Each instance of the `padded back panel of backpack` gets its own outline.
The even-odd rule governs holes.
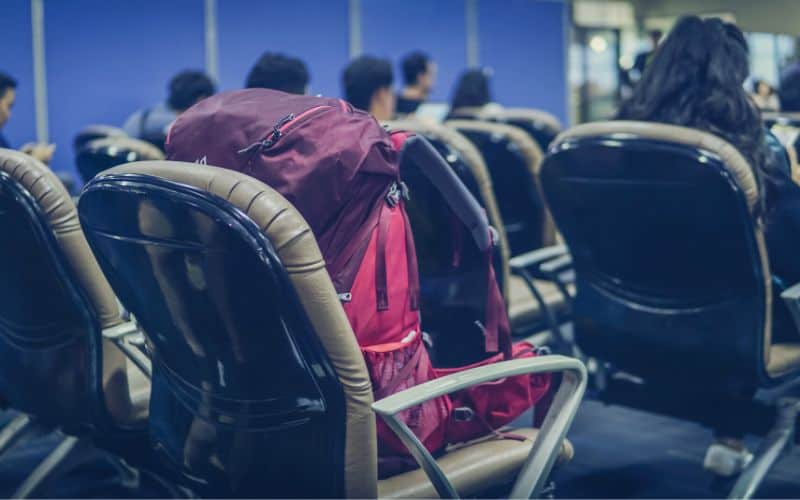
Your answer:
[[[452,169],[467,189],[483,208],[486,204],[477,181],[473,172],[465,162],[464,158],[453,148],[446,143],[442,141],[426,135],[425,137],[437,151]],[[505,273],[502,261],[502,252],[498,244],[493,250],[493,265],[496,277],[500,290],[504,290],[504,278]]]
[[[434,343],[431,355],[435,365],[441,367],[460,366],[486,358],[483,333],[477,322],[481,323],[485,320],[488,282],[486,258],[472,238],[468,228],[459,220],[443,196],[412,159],[404,154],[401,158],[401,177],[410,189],[410,200],[406,205],[414,237],[420,275],[422,324],[423,330],[430,334]],[[440,142],[439,151],[444,146]]]

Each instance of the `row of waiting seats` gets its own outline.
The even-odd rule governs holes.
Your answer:
[[[47,314],[40,314],[20,296],[3,311],[5,348],[12,358],[25,351],[22,365],[9,365],[0,391],[7,405],[72,435],[56,453],[60,460],[47,460],[17,492],[21,497],[41,492],[54,467],[86,459],[86,439],[135,465],[167,474],[170,480],[205,495],[348,496],[430,497],[444,490],[428,467],[378,480],[375,468],[374,413],[391,414],[415,401],[401,398],[372,407],[370,386],[357,345],[306,223],[282,197],[258,181],[230,171],[197,165],[154,161],[119,167],[97,175],[80,197],[80,221],[68,195],[45,167],[24,155],[3,151],[3,207],[18,214],[14,254],[2,261],[10,265],[28,259],[3,285],[5,297],[31,285],[47,265],[62,266],[62,273],[48,273],[52,288],[73,291],[50,301]],[[540,495],[552,464],[568,462],[573,450],[563,438],[583,393],[584,373],[580,362],[552,356],[540,368],[513,361],[516,370],[565,371],[548,419],[542,419],[541,440],[535,428],[514,430],[526,440],[490,438],[456,447],[435,460],[457,494],[474,495],[508,483],[523,468],[519,494]],[[431,237],[442,236],[453,224],[447,213],[419,195],[419,204],[409,208],[417,242],[423,242],[419,258],[422,280],[443,280],[448,298],[430,297],[428,329],[457,332],[470,328],[469,318],[482,318],[485,299],[468,304],[457,295],[458,286],[470,287],[470,259],[479,264],[484,255],[466,245],[459,248],[466,276],[446,274],[448,258],[416,228],[432,222]],[[28,388],[54,380],[72,381],[59,400],[70,407],[55,405],[39,391],[19,391],[22,372]],[[491,200],[490,179],[470,143],[461,139],[452,150],[466,152],[478,166],[475,185]],[[413,161],[402,161],[401,170],[414,193],[426,193],[427,177]],[[81,252],[74,254],[48,235],[59,232],[57,225],[65,225]],[[105,277],[138,322],[134,323],[117,306]],[[489,379],[508,375],[490,369],[476,374]],[[452,328],[454,320],[465,319],[464,328]],[[144,432],[150,435],[156,447],[147,447]],[[86,231],[97,265],[80,228]],[[207,391],[225,396],[208,398]],[[26,343],[34,331],[35,343]]]
[[[454,118],[445,125],[420,121],[388,122],[386,126],[419,133],[431,142],[448,161],[472,194],[487,211],[491,225],[497,230],[499,239],[496,274],[509,306],[509,316],[514,330],[519,336],[529,335],[546,327],[552,330],[556,322],[563,319],[567,309],[564,295],[553,282],[528,275],[528,281],[518,273],[511,273],[508,266],[509,258],[554,245],[557,237],[554,224],[546,209],[536,182],[536,175],[547,147],[560,130],[560,124],[552,115],[539,111],[512,108],[488,114],[484,111],[462,108]],[[76,164],[84,182],[112,166],[127,162],[163,159],[161,152],[149,143],[126,137],[122,131],[113,127],[95,125],[86,128],[75,138]],[[537,285],[534,290],[526,283],[534,279]],[[490,171],[488,166],[497,166]]]
[[[580,353],[593,368],[593,387],[600,399],[701,422],[723,437],[753,433],[765,437],[755,457],[730,490],[732,498],[751,497],[783,452],[791,447],[800,404],[791,389],[800,374],[800,342],[786,341],[799,333],[795,324],[788,332],[772,330],[788,326],[772,319],[774,301],[783,300],[795,318],[800,318],[800,287],[774,288],[760,225],[754,214],[758,201],[752,169],[734,147],[714,136],[686,128],[654,124],[615,122],[584,125],[557,136],[543,162],[537,161],[530,127],[510,126],[505,119],[476,110],[447,123],[477,146],[491,176],[490,183],[465,180],[497,226],[505,227],[500,239],[512,257],[508,264],[540,292],[558,285],[557,304],[547,304],[552,319],[561,304],[569,314],[575,336],[572,353]],[[765,123],[776,134],[797,128],[798,121],[792,115],[766,116]],[[533,227],[544,227],[543,238],[537,241],[528,234],[518,240],[535,245],[515,248],[510,235],[522,236]],[[417,125],[417,129],[436,141],[446,134],[441,127]],[[786,145],[797,180],[796,131]],[[550,211],[558,227],[557,239],[546,239]],[[531,158],[528,181],[522,180],[525,161],[514,161],[514,155]],[[516,200],[505,205],[489,200],[487,185],[493,185],[496,200]],[[514,290],[505,286],[514,320]],[[525,271],[529,265],[539,272],[536,276]],[[516,215],[523,214],[525,223],[517,223]]]
[[[733,146],[712,135],[679,127],[628,122],[610,122],[579,126],[540,146],[531,132],[494,117],[475,115],[451,121],[447,126],[414,122],[393,123],[388,126],[419,132],[431,142],[485,210],[498,235],[496,268],[517,332],[527,332],[534,319],[559,331],[563,320],[572,319],[578,352],[593,366],[593,387],[598,398],[696,420],[711,427],[768,435],[761,450],[734,487],[731,496],[750,497],[781,453],[790,446],[799,405],[775,391],[796,380],[800,366],[800,343],[773,342],[771,301],[783,300],[797,313],[799,292],[794,287],[774,293],[760,227],[753,215],[758,198],[752,169]],[[353,366],[358,356],[340,351],[352,335],[332,293],[313,242],[305,243],[303,223],[281,197],[246,177],[206,167],[155,162],[117,168],[95,178],[81,199],[82,216],[101,266],[125,304],[136,310],[153,344],[168,342],[175,328],[188,340],[186,358],[152,360],[166,370],[185,364],[222,377],[228,366],[203,366],[203,350],[222,345],[212,330],[232,333],[229,356],[234,359],[260,348],[237,335],[276,317],[283,320],[269,331],[312,330],[335,366],[318,365],[317,392],[297,422],[328,418],[315,412],[313,401],[327,400],[325,373],[352,374],[339,397],[342,426],[359,425],[372,412]],[[196,418],[183,419],[174,398],[202,407],[209,405],[181,385],[180,377],[166,376],[154,387],[149,409],[172,417],[184,434],[177,438],[162,419],[150,420],[163,446],[182,446],[185,460],[195,459],[199,480],[234,474],[242,484],[266,486],[253,474],[257,444],[226,434],[227,457],[210,454],[208,444],[219,438],[220,429]],[[477,494],[508,479],[523,463],[530,447],[494,440],[453,451],[439,461],[460,494]],[[348,457],[342,468],[327,473],[308,494],[324,492],[351,496],[366,492],[389,496],[430,496],[441,491],[418,470],[378,481],[364,463],[364,450],[375,445],[369,441],[343,444]],[[319,454],[305,454],[307,442],[325,443],[343,433],[293,432],[286,428],[286,442],[271,445],[287,464],[303,459],[307,464],[305,477],[316,476],[328,444],[318,446]],[[230,291],[236,281],[237,291],[259,305],[257,318],[233,301],[229,316],[206,318],[199,290]],[[424,178],[406,164],[402,174],[420,196],[418,217],[432,219],[430,234],[447,235],[449,222],[425,196]],[[427,238],[408,207],[419,246],[421,272],[451,280],[436,265],[437,240]],[[106,371],[105,380],[134,381],[137,363],[124,369]],[[205,265],[214,275],[197,274],[199,254],[236,254]],[[130,386],[120,404],[106,393],[107,407],[136,408]],[[307,370],[297,369],[297,384],[286,385],[287,396],[300,394]],[[254,263],[253,245],[262,247],[260,275],[246,276]],[[310,295],[286,301],[286,280]],[[501,186],[517,188],[521,203],[509,203]],[[151,311],[154,295],[173,293]],[[259,230],[278,213],[286,215],[266,230]],[[250,208],[246,220],[228,205]],[[307,346],[295,346],[306,360],[314,354]],[[520,234],[536,235],[538,239],[519,238],[517,247],[509,241]],[[272,484],[271,494],[296,494]],[[12,156],[14,161],[34,170],[33,162]],[[560,450],[562,462],[572,453],[566,443]],[[286,488],[299,488],[287,470]],[[176,281],[171,270],[180,267],[183,281]],[[141,353],[134,337],[128,350]],[[126,335],[108,334],[121,345]],[[265,304],[290,308],[267,311]],[[225,230],[216,221],[228,221]]]

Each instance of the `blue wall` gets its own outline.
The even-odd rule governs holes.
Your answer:
[[[311,74],[311,93],[332,96],[340,96],[339,75],[348,58],[348,0],[295,0],[285,1],[269,0],[218,0],[218,26],[220,73],[220,82],[223,89],[242,88],[250,68],[260,55],[267,50],[283,52],[305,60]]]
[[[380,0],[362,0],[362,48],[364,53],[388,58],[395,63],[395,81],[398,88],[403,86],[400,61],[406,53],[419,49],[425,51],[437,62],[439,69],[438,81],[431,98],[435,100],[449,101],[453,85],[460,72],[466,67],[466,42],[465,2],[461,0],[418,0],[414,1]]]
[[[120,125],[132,111],[165,100],[167,81],[179,70],[204,67],[204,0],[45,0],[45,35],[50,138],[58,147],[52,168],[73,169],[72,137],[80,128],[93,122]],[[339,97],[341,72],[348,60],[348,0],[218,0],[217,22],[220,88],[227,89],[241,88],[248,70],[265,50],[283,51],[304,58],[312,72],[311,92]],[[566,122],[565,32],[567,7],[562,0],[478,0],[480,65],[493,68],[495,100],[506,105],[538,107],[552,112]],[[399,59],[410,50],[421,49],[430,53],[439,65],[439,79],[432,98],[448,101],[458,74],[467,66],[465,0],[361,0],[362,52],[390,58],[395,64],[397,86],[401,85]],[[16,146],[35,139],[30,0],[0,0],[0,46],[8,48],[0,61],[0,71],[7,71],[20,80],[17,108],[4,133]]]
[[[479,16],[480,64],[494,69],[493,90],[497,101],[506,106],[520,106],[538,108],[555,114],[564,124],[568,123],[566,65],[567,7],[564,2],[551,0],[479,0]]]
[[[0,59],[0,71],[8,73],[18,81],[17,96],[11,119],[1,132],[13,146],[18,148],[27,142],[35,141],[35,121],[31,19],[30,0],[0,0],[0,45],[3,49]]]
[[[204,23],[203,0],[116,0],[46,0],[45,5],[45,34],[50,134],[51,141],[58,145],[52,167],[58,169],[75,168],[71,141],[76,132],[87,124],[102,123],[120,126],[134,110],[165,100],[167,82],[178,71],[191,68],[202,69],[204,65]]]

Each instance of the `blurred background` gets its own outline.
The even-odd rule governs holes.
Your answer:
[[[250,65],[266,50],[285,52],[305,60],[311,72],[310,93],[341,97],[340,72],[351,58],[364,53],[389,58],[395,65],[395,83],[400,87],[399,59],[416,48],[428,52],[438,65],[439,73],[432,101],[449,101],[457,75],[466,67],[483,67],[491,73],[494,99],[503,105],[537,108],[553,113],[565,125],[609,117],[639,75],[637,60],[644,61],[658,31],[666,33],[679,14],[716,15],[733,19],[746,31],[751,50],[752,76],[775,87],[782,68],[795,58],[800,22],[800,0],[326,0],[1,0],[0,5],[0,68],[19,80],[14,116],[3,132],[13,145],[35,140],[58,145],[51,166],[56,170],[74,170],[70,143],[75,133],[90,122],[120,126],[131,112],[164,99],[168,80],[181,69],[203,69],[217,81],[221,90],[241,88]]]

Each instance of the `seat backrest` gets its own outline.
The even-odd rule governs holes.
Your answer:
[[[499,106],[486,106],[474,108],[458,108],[451,113],[451,118],[458,119],[477,120],[508,124],[521,128],[534,139],[542,151],[547,151],[550,144],[561,131],[562,127],[560,121],[553,115],[545,111],[531,108],[506,108]]]
[[[205,495],[332,497],[375,497],[377,472],[375,425],[370,381],[359,347],[328,275],[325,264],[308,224],[282,196],[254,178],[226,169],[181,162],[155,161],[124,165],[101,173],[86,187],[79,203],[81,222],[99,262],[122,302],[140,321],[152,346],[151,439],[170,464]]]
[[[507,238],[498,207],[494,195],[491,179],[481,154],[467,138],[455,130],[438,123],[420,120],[406,120],[402,121],[387,122],[386,126],[393,130],[404,130],[422,135],[431,143],[450,166],[468,190],[485,210],[489,223],[497,233],[498,239],[494,261],[498,283],[504,296],[507,297],[507,285],[510,272],[508,265],[509,254]]]
[[[89,125],[80,130],[73,139],[73,149],[76,154],[88,143],[97,139],[116,137],[128,137],[124,130],[120,128],[108,125],[96,124]]]
[[[121,322],[117,302],[94,259],[81,230],[74,204],[58,178],[45,166],[26,154],[0,148],[0,229],[5,237],[0,249],[0,395],[10,406],[33,415],[49,424],[62,425],[69,431],[76,432],[89,426],[101,426],[107,424],[109,413],[119,421],[125,421],[132,416],[124,357],[112,346],[101,341],[101,330]]]
[[[537,175],[542,159],[542,152],[534,141],[522,130],[511,125],[474,120],[449,120],[447,124],[468,138],[481,153],[491,176],[495,196],[503,222],[511,257],[555,243],[555,230],[551,218],[542,198],[537,182]]]
[[[82,147],[76,150],[76,162],[77,168],[84,182],[88,181],[99,173],[115,166],[136,161],[157,160],[165,159],[163,152],[155,146],[145,141],[127,137],[112,136],[100,138],[86,142]]]
[[[549,146],[552,142],[562,130],[561,122],[553,115],[547,112],[541,110],[526,108],[504,108],[497,116],[496,121],[516,126],[526,131],[537,143],[542,151],[546,152]]]
[[[694,129],[651,123],[617,121],[586,124],[568,130],[559,137],[542,165],[541,183],[552,213],[571,251],[575,267],[577,291],[573,311],[577,344],[588,354],[610,362],[619,368],[680,391],[688,386],[721,391],[738,388],[752,389],[765,382],[771,335],[771,280],[760,222],[754,220],[759,196],[752,170],[739,151],[718,137]]]

